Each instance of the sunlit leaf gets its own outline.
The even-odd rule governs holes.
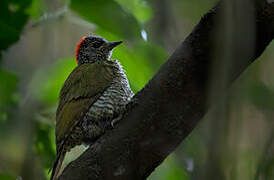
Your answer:
[[[124,10],[116,1],[112,0],[71,0],[71,6],[70,4],[71,9],[87,20],[91,22],[108,31],[118,35],[126,39],[132,39],[132,40],[141,38],[141,30],[140,26],[134,16],[130,13]]]
[[[129,11],[133,13],[134,15],[138,20],[139,21],[143,23],[150,19],[152,16],[152,10],[149,5],[145,0],[115,0],[119,3]]]
[[[187,173],[182,166],[180,166],[177,162],[174,157],[174,155],[170,155],[161,165],[157,167],[155,171],[149,176],[148,180],[188,180],[189,178],[188,174]]]
[[[44,0],[32,0],[32,2],[29,8],[26,10],[27,14],[29,14],[32,19],[37,20],[41,17],[46,10],[45,5],[45,4]]]

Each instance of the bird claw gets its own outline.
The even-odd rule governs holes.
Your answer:
[[[123,113],[120,113],[118,117],[114,118],[111,122],[111,127],[114,128],[114,126],[117,122],[121,120],[123,116]]]
[[[113,119],[111,122],[111,127],[114,128],[114,123],[115,123]]]

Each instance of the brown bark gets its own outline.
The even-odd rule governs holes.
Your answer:
[[[208,12],[201,20],[192,32],[176,50],[159,71],[145,87],[135,95],[133,103],[129,106],[129,110],[123,119],[113,130],[108,132],[76,160],[71,163],[66,168],[58,180],[113,180],[117,179],[134,180],[146,179],[151,173],[186,137],[193,129],[206,113],[209,107],[207,103],[207,89],[212,61],[211,55],[212,49],[210,38],[214,37],[217,23],[214,23],[216,18],[221,12],[221,7],[217,6]],[[263,0],[253,0],[255,9],[251,9],[255,15],[255,45],[250,55],[245,56],[240,59],[234,60],[230,68],[232,68],[228,82],[230,84],[235,79],[261,54],[274,37],[274,3],[269,3]],[[249,33],[245,33],[241,35],[246,37]]]

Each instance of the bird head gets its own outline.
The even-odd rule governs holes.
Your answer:
[[[113,48],[122,43],[122,41],[109,42],[103,38],[95,36],[84,36],[78,43],[76,49],[76,61],[78,65],[85,63],[92,63],[96,62],[105,61],[109,60],[112,53]]]

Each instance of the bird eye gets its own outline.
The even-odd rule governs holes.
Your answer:
[[[98,42],[94,42],[93,45],[94,48],[99,48],[103,43],[103,41],[96,41]]]

